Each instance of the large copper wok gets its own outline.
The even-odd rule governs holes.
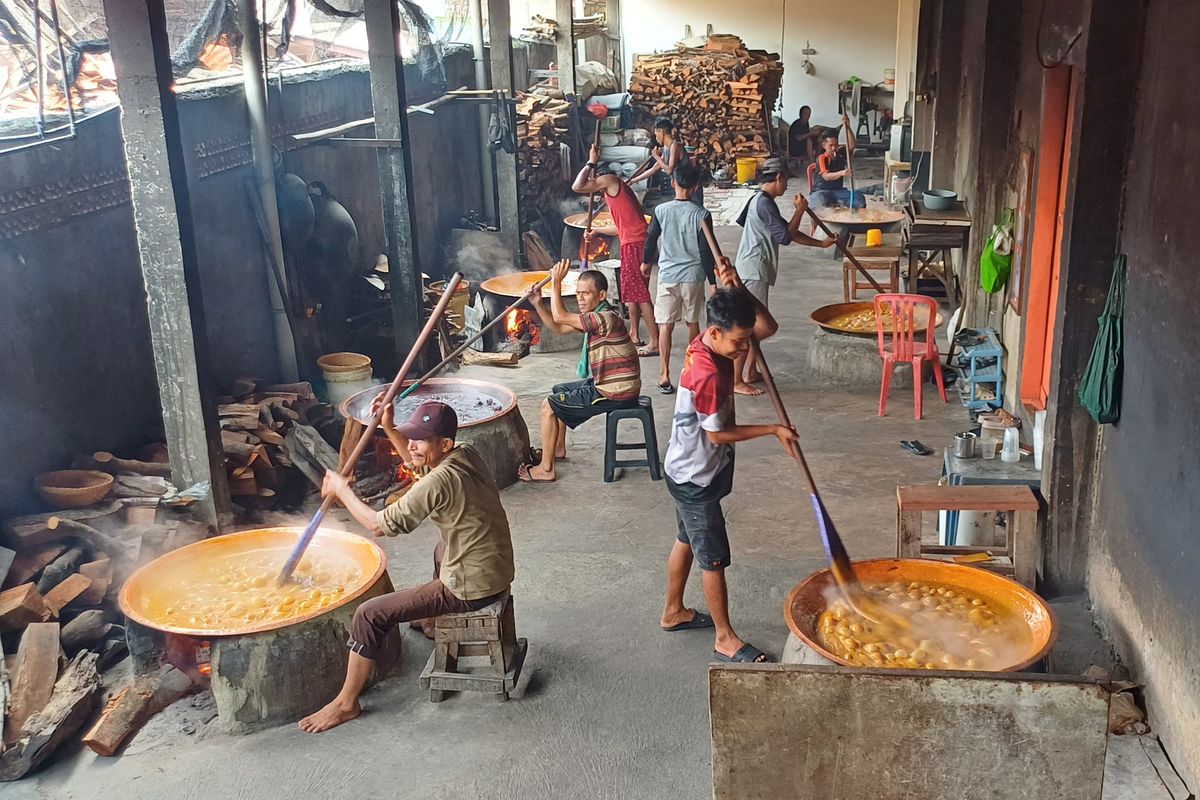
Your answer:
[[[864,330],[840,326],[834,320],[849,313],[872,311],[874,307],[872,302],[851,302],[826,305],[811,312],[810,319],[825,330],[854,336],[875,337],[877,332],[874,326]],[[928,323],[928,311],[922,306],[915,306],[914,311],[914,320],[918,335],[923,335]],[[939,327],[944,323],[940,312],[935,319],[935,327]],[[885,336],[890,336],[890,326],[885,326]]]
[[[1027,646],[1014,662],[994,671],[1015,672],[1024,669],[1040,660],[1049,650],[1056,638],[1056,621],[1048,605],[1036,594],[1015,581],[981,568],[923,559],[877,559],[853,562],[853,568],[860,581],[866,584],[919,581],[961,587],[982,596],[993,607],[1024,622],[1028,627]],[[807,577],[789,592],[784,608],[785,621],[793,634],[826,659],[847,666],[854,666],[824,648],[817,635],[818,619],[827,606],[827,598],[836,596],[836,584],[828,568]]]
[[[345,592],[335,603],[295,616],[227,627],[192,627],[166,618],[164,611],[176,598],[178,586],[192,574],[196,563],[220,559],[233,560],[240,555],[265,551],[277,554],[281,567],[303,530],[300,526],[250,530],[215,537],[180,548],[158,558],[133,573],[123,586],[118,597],[119,607],[130,620],[154,630],[203,637],[242,635],[291,626],[329,612],[350,602],[367,592],[383,575],[386,568],[386,555],[376,543],[350,532],[320,528],[308,549],[309,554],[333,553],[352,559],[361,570],[357,582],[345,587]]]
[[[516,298],[520,297],[532,286],[549,274],[543,271],[526,271],[497,276],[488,279],[479,284],[482,290],[491,294],[503,297]],[[563,282],[562,290],[563,296],[573,296],[575,292],[575,283],[579,273],[568,272]],[[551,297],[551,287],[548,282],[542,289],[542,297]]]

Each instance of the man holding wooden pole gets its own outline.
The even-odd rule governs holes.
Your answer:
[[[321,732],[355,718],[362,712],[358,699],[374,669],[376,660],[390,631],[405,620],[423,628],[423,622],[439,615],[477,610],[497,601],[509,590],[515,571],[509,524],[496,485],[479,454],[469,445],[456,445],[457,415],[451,406],[434,401],[421,404],[406,423],[395,426],[391,404],[382,415],[381,426],[410,469],[424,474],[400,500],[377,513],[357,497],[347,477],[327,471],[321,493],[336,496],[359,523],[375,536],[406,534],[430,517],[438,527],[442,537],[434,551],[434,578],[430,582],[370,599],[356,609],[352,622],[346,678],[339,694],[323,708],[297,723],[306,732]]]

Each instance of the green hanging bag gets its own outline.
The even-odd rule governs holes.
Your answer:
[[[1079,402],[1099,424],[1112,424],[1119,420],[1122,383],[1123,326],[1126,268],[1126,255],[1119,255],[1116,259],[1104,309],[1099,318],[1099,328],[1091,356],[1078,391]]]
[[[1012,209],[1006,209],[1000,220],[994,227],[991,235],[987,241],[980,258],[980,279],[982,288],[990,294],[998,293],[1007,283],[1011,270],[1013,238],[1014,213]]]

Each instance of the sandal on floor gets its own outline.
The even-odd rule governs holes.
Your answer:
[[[675,393],[676,389],[672,383],[669,382],[665,383],[656,385],[659,392],[665,395],[669,395]]]
[[[557,479],[536,478],[532,476],[531,470],[531,466],[527,464],[523,464],[518,467],[518,477],[520,481],[528,483],[551,482],[555,482]]]
[[[771,660],[766,654],[752,645],[746,643],[732,656],[728,656],[714,650],[714,656],[717,661],[728,663],[766,663]]]
[[[637,355],[641,358],[657,356],[660,354],[660,350],[650,350],[647,345],[637,346]]]
[[[672,632],[695,629],[710,628],[714,627],[714,623],[711,616],[694,609],[694,615],[692,619],[676,625],[668,627],[661,627],[664,632]]]
[[[647,342],[640,340],[635,340],[631,342],[636,348],[643,348],[647,346]]]

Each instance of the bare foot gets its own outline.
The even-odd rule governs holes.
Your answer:
[[[746,379],[746,383],[753,384],[763,382],[763,378],[762,375],[756,372],[753,372],[748,375]]]
[[[747,396],[761,396],[764,391],[745,382],[737,382],[734,387],[734,392],[737,394]]]
[[[318,711],[300,720],[297,725],[301,730],[312,733],[322,732],[354,719],[361,714],[361,707],[357,699],[348,705],[336,698]]]
[[[556,481],[556,474],[543,469],[540,465],[536,466],[522,465],[518,468],[518,476],[521,481],[526,482],[552,482]]]

